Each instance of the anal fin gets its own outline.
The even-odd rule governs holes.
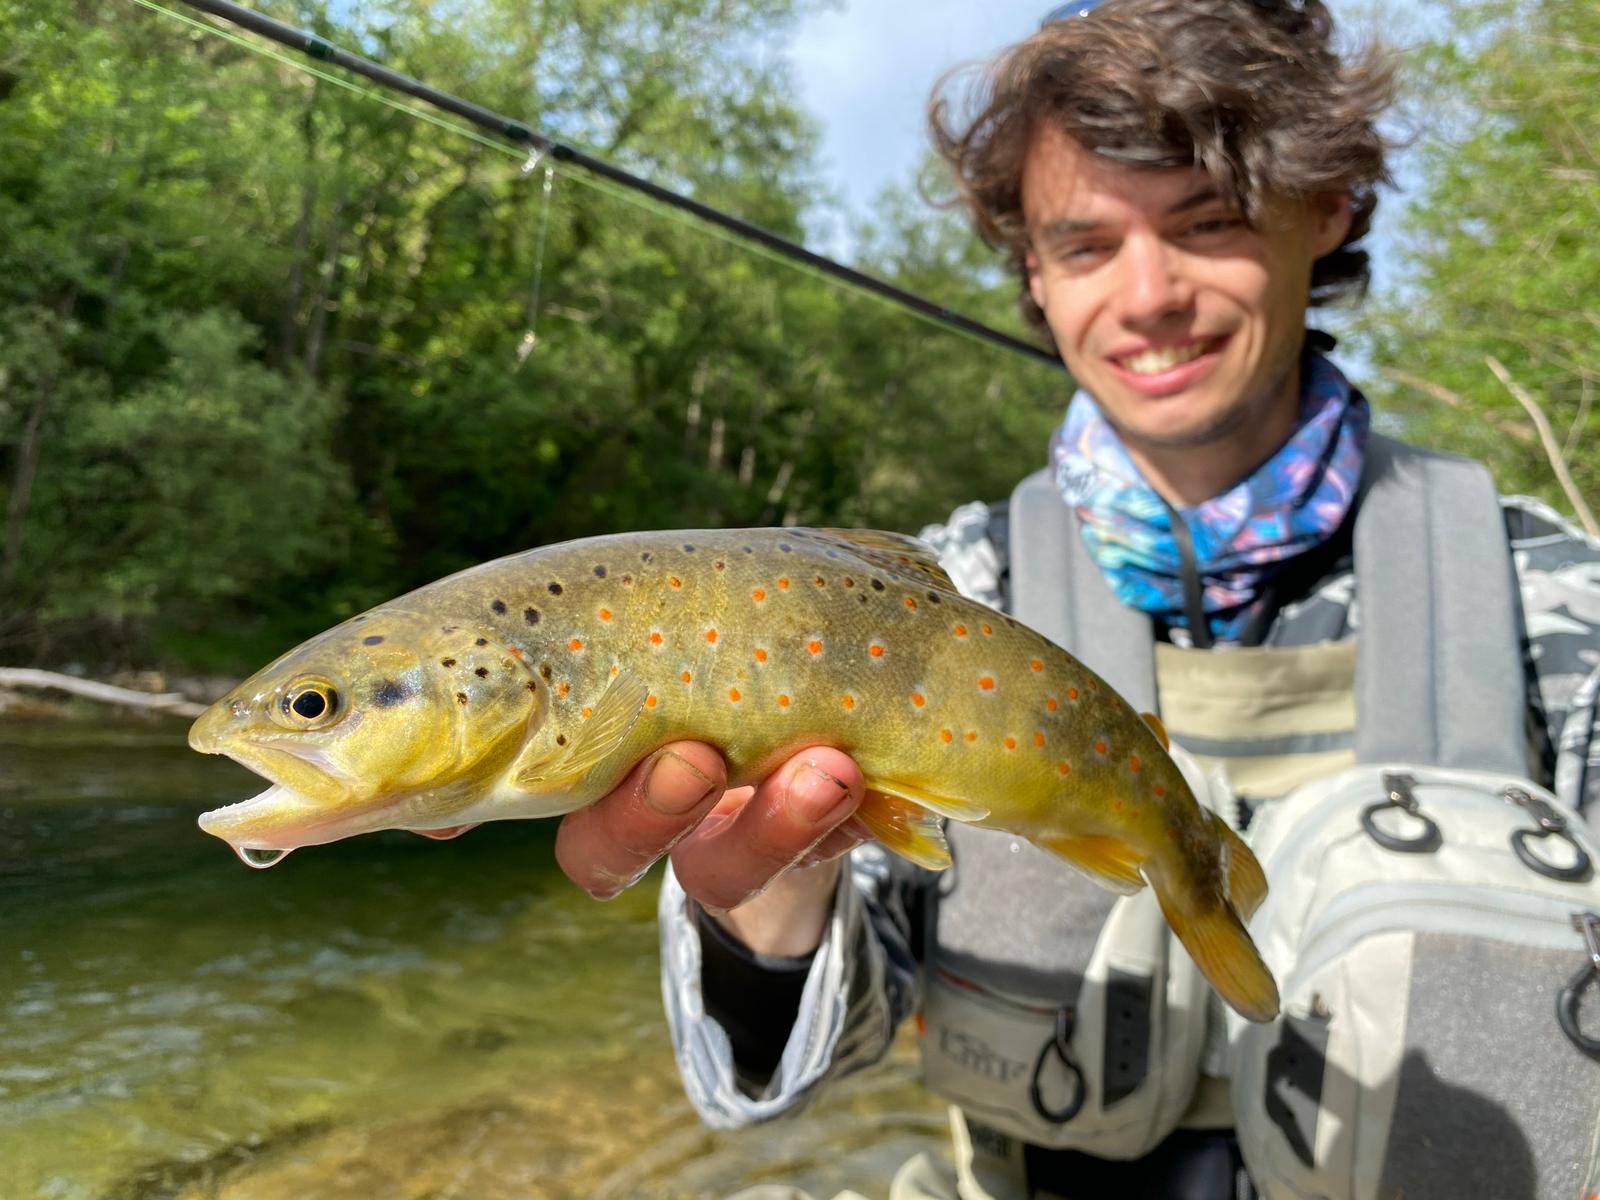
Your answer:
[[[952,858],[937,814],[909,800],[869,788],[855,816],[881,844],[913,863],[934,870],[943,870],[951,865]]]
[[[1096,882],[1121,895],[1129,895],[1139,891],[1146,883],[1139,870],[1140,863],[1130,846],[1116,838],[1102,835],[1084,835],[1075,837],[1042,837],[1033,839],[1037,844],[1093,877]]]

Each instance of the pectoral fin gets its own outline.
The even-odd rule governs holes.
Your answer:
[[[913,863],[934,870],[943,870],[951,865],[952,858],[937,814],[911,801],[879,791],[868,790],[855,816],[881,844]]]
[[[870,778],[865,781],[866,788],[909,801],[942,815],[970,823],[978,822],[989,816],[991,810],[986,806],[962,799],[942,796],[928,792],[915,786],[897,781]]]
[[[579,779],[621,746],[643,709],[649,688],[640,678],[624,673],[614,677],[595,705],[589,720],[575,725],[566,746],[552,755],[547,742],[537,748],[538,757],[530,757],[535,751],[532,746],[513,768],[512,777],[517,787],[530,791],[544,791],[556,784],[565,784]]]

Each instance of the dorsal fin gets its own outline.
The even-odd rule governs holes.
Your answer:
[[[1171,741],[1162,721],[1156,714],[1149,712],[1143,712],[1138,714],[1154,733],[1165,749],[1171,751]]]
[[[849,547],[863,558],[892,569],[911,571],[926,577],[944,589],[954,591],[954,586],[932,549],[924,542],[909,535],[883,530],[823,528],[815,530],[819,534],[848,543]]]

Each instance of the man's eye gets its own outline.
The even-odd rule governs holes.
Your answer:
[[[1242,226],[1244,222],[1238,218],[1227,218],[1219,217],[1197,222],[1190,226],[1186,232],[1190,236],[1202,236],[1234,230]]]

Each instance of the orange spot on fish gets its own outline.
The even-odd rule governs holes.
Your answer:
[[[751,592],[752,599],[758,603],[764,601],[766,594],[764,589],[760,588],[756,588]]]
[[[1059,761],[1057,765],[1058,773],[1063,776],[1067,775],[1070,771],[1070,765],[1064,761]]]
[[[1048,711],[1056,711],[1058,707],[1058,703],[1055,697],[1046,697],[1045,706]]]
[[[777,581],[777,586],[781,589],[787,589],[789,586],[789,579],[786,577],[780,577]]]
[[[924,706],[926,702],[925,696],[919,692],[913,692],[910,697],[913,705],[920,708]]]
[[[652,631],[649,636],[649,640],[652,645],[660,646],[663,642],[663,635],[658,631]]]
[[[1043,671],[1043,665],[1041,660],[1034,659],[1029,662],[1030,669],[1037,673]]]
[[[953,732],[949,729],[942,729],[940,735],[942,741],[949,743],[953,741]]]
[[[983,623],[980,627],[983,634],[992,634],[993,630],[991,625],[987,623]]]
[[[958,623],[954,626],[953,631],[956,636],[961,637],[966,636],[968,632],[967,627],[963,624]]]
[[[1141,761],[1137,755],[1130,755],[1128,759],[1128,764],[1130,771],[1137,773],[1141,768]]]
[[[1152,786],[1153,793],[1157,798],[1161,798],[1165,796],[1166,790],[1164,786],[1158,783]]]
[[[995,687],[994,680],[991,676],[982,676],[978,681],[978,686],[984,690],[991,690]]]
[[[911,610],[915,610],[918,606],[916,600],[910,596],[906,596],[903,600],[904,605]]]
[[[1094,742],[1094,748],[1097,754],[1103,754],[1107,753],[1107,744],[1102,740]]]
[[[881,657],[884,652],[884,646],[875,643],[869,646],[868,654],[874,657]]]
[[[593,711],[591,707],[586,706],[581,709],[580,716],[583,719],[587,719],[591,716]]]
[[[558,695],[564,698],[570,693],[570,683],[564,681],[559,684],[557,689]]]
[[[617,664],[612,664],[609,671],[610,677],[614,677],[619,673],[619,668]]]
[[[681,681],[686,684],[691,682],[692,676],[689,671],[685,670],[680,674]]]
[[[1009,750],[1016,749],[1016,738],[1007,735],[1003,740],[1004,746]]]
[[[776,698],[778,704],[780,708],[787,708],[790,703],[790,697],[786,694],[779,694]]]
[[[826,580],[820,576],[816,576],[813,581],[815,586],[820,587],[818,588],[825,586]]]
[[[655,708],[658,702],[658,697],[653,693],[646,696],[645,705],[648,708]]]
[[[1169,839],[1175,839],[1178,834],[1178,829],[1174,826],[1168,826],[1166,830],[1166,834]]]
[[[728,696],[731,702],[737,703],[741,698],[741,694],[737,688],[728,688]]]
[[[1091,679],[1087,681],[1086,685],[1091,691],[1095,691],[1099,690],[1099,685],[1097,681],[1091,678]]]
[[[597,610],[597,614],[600,619],[604,621],[608,621],[612,619],[613,615],[612,611],[603,607]]]
[[[674,588],[682,588],[682,580],[675,576],[669,576],[668,579],[669,585]]]
[[[1123,808],[1123,804],[1122,800],[1118,799],[1113,801],[1112,806],[1114,810],[1119,811]]]
[[[524,659],[524,653],[519,647],[513,646],[508,646],[508,652],[511,656],[520,661]]]
[[[1070,700],[1076,700],[1080,694],[1076,687],[1069,687],[1067,690],[1067,695]]]
[[[852,710],[855,706],[856,702],[854,697],[848,693],[843,695],[841,699],[842,705],[846,710]]]
[[[582,639],[574,638],[568,641],[568,650],[575,651],[581,650],[583,646]]]
[[[1035,731],[1033,735],[1033,742],[1036,747],[1043,747],[1045,743],[1045,737],[1042,731]]]
[[[822,649],[822,641],[813,639],[807,642],[807,649],[810,654],[815,655],[819,654]]]
[[[753,650],[753,658],[759,663],[763,663],[767,661],[768,653],[764,648],[758,647]]]
[[[715,643],[718,637],[717,630],[713,628],[706,630],[704,635],[705,639],[708,643]]]
[[[975,742],[977,738],[977,734],[976,731],[969,730],[964,735],[964,740],[971,742]]]

